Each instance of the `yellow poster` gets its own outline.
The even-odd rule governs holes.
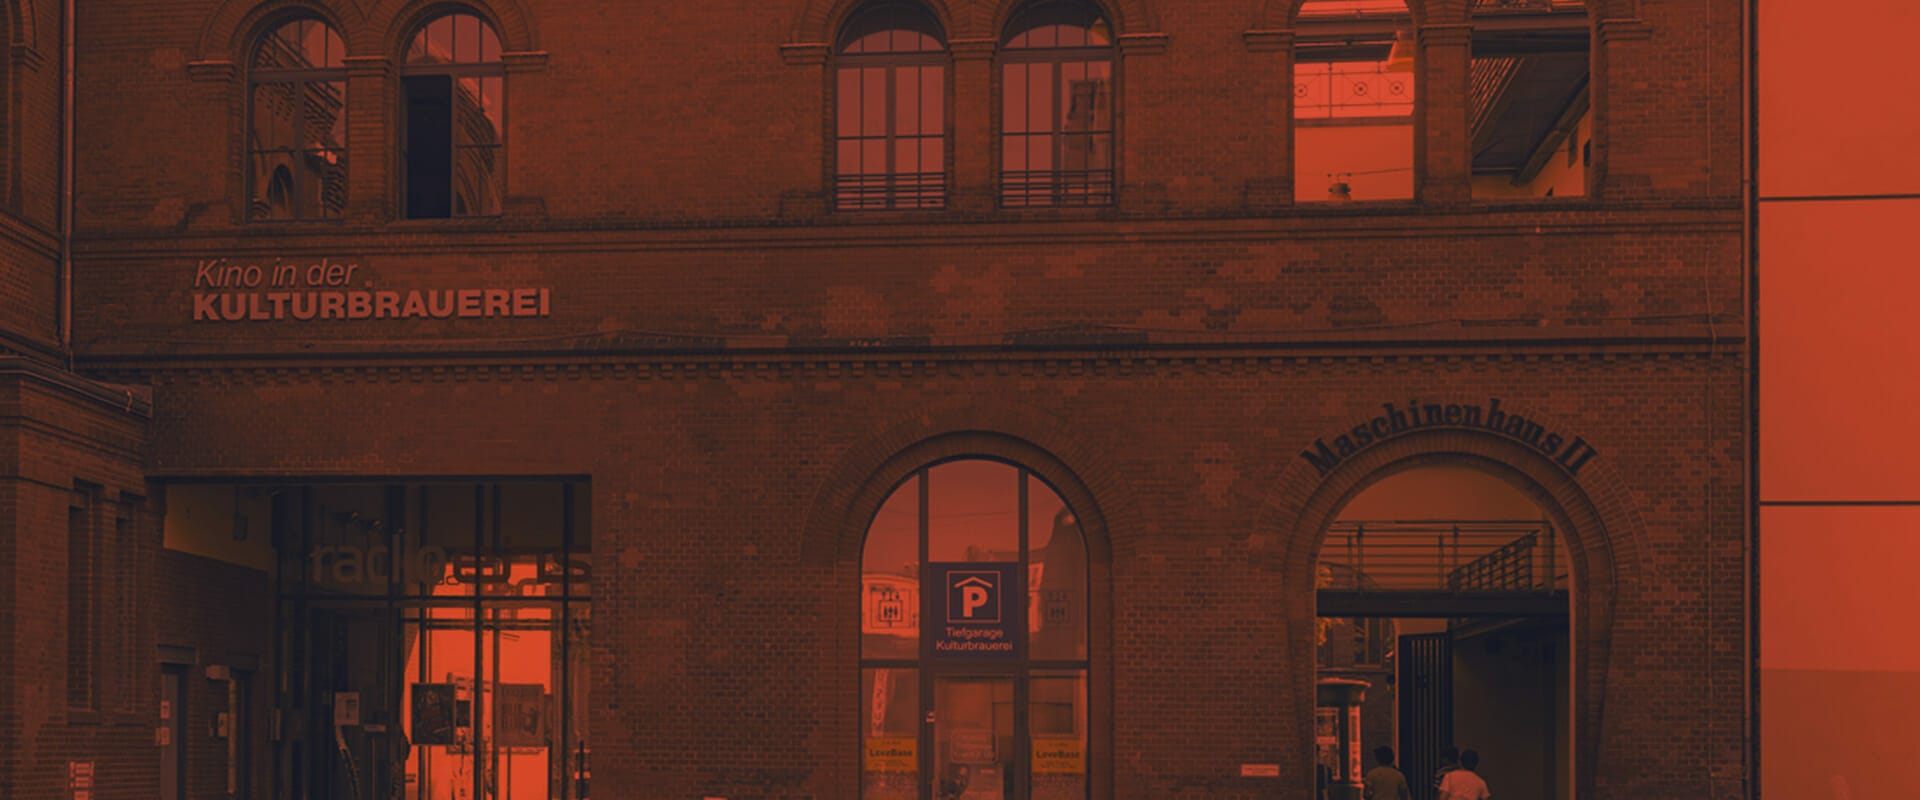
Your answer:
[[[1079,737],[1054,738],[1048,737],[1035,737],[1032,741],[1032,766],[1034,774],[1077,775],[1085,773],[1084,747]]]
[[[865,771],[885,773],[910,773],[917,770],[917,740],[913,737],[871,737],[865,740]]]

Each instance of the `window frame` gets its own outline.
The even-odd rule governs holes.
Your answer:
[[[506,204],[509,94],[505,56],[506,44],[495,21],[476,9],[464,5],[440,9],[416,21],[402,41],[395,74],[398,79],[395,94],[398,109],[393,130],[397,133],[390,149],[395,162],[396,218],[406,221],[496,219],[504,215]],[[457,116],[449,110],[449,164],[447,194],[448,214],[432,216],[414,216],[409,209],[410,135],[408,120],[411,109],[406,88],[407,78],[446,77],[454,87],[449,97],[457,97],[461,79],[499,79],[499,119],[495,143],[491,145],[460,144]],[[491,36],[495,47],[494,61],[455,61],[447,63],[418,63],[411,59],[414,43],[427,35],[428,27],[444,19],[456,19],[462,17],[472,18],[480,23],[483,36]],[[459,155],[461,150],[490,149],[494,151],[492,185],[497,207],[485,213],[458,213],[454,208],[460,182]]]
[[[998,205],[1004,209],[1113,207],[1118,201],[1122,66],[1117,31],[1111,14],[1100,3],[1083,0],[1030,0],[1012,11],[997,40],[994,79],[996,97],[992,112],[995,116],[996,192]],[[1020,35],[1050,23],[1015,29],[1015,25],[1036,9],[1049,5],[1078,7],[1106,26],[1107,45],[1032,47],[1013,47],[1010,42]],[[1107,70],[1108,126],[1103,130],[1066,132],[1062,115],[1064,97],[1061,90],[1063,66],[1075,63],[1105,63]],[[1007,130],[1006,103],[1006,67],[1013,64],[1048,65],[1051,92],[1049,130],[1044,133],[1015,133]],[[1044,135],[1050,139],[1055,170],[1008,170],[1008,140],[1016,136],[1025,138]],[[1065,142],[1070,135],[1104,137],[1109,151],[1107,166],[1100,169],[1068,170],[1057,167],[1064,162]],[[1080,172],[1088,176],[1074,192],[1062,176]],[[1010,178],[1016,175],[1030,176],[1018,191],[1010,187]],[[1030,179],[1045,175],[1044,182]]]
[[[242,205],[242,219],[248,223],[293,223],[336,222],[344,218],[350,199],[352,159],[348,73],[344,62],[347,52],[345,37],[330,20],[310,14],[278,18],[252,39],[252,46],[247,50],[242,151],[244,161],[245,199]],[[296,133],[307,128],[305,99],[312,85],[337,83],[341,86],[340,111],[343,140],[338,147],[338,163],[345,164],[339,177],[342,195],[338,211],[332,214],[300,215],[292,213],[293,203],[287,204],[291,215],[283,217],[257,214],[256,207],[267,194],[272,173],[260,174],[260,157],[269,154],[286,154],[297,160],[309,153],[326,151],[300,147],[267,149],[256,147],[253,134],[257,126],[259,86],[273,84],[291,84],[300,113],[291,123]],[[330,34],[329,44],[336,42],[341,46],[341,65],[297,68],[257,67],[261,50],[288,28],[303,23],[319,24]],[[289,170],[289,197],[301,197],[301,176]]]
[[[844,21],[834,42],[828,73],[831,148],[827,156],[831,209],[836,212],[945,210],[948,206],[952,153],[953,58],[945,27],[932,11],[917,3],[878,0],[858,8]],[[932,137],[924,133],[904,138],[895,131],[899,108],[898,77],[901,67],[940,67],[941,117],[938,134],[940,159],[938,175],[924,171],[904,174],[895,168],[896,147],[903,139],[925,140]],[[845,175],[839,170],[841,145],[848,141],[870,141],[876,137],[864,134],[850,136],[844,133],[841,111],[841,77],[845,69],[885,69],[884,108],[885,132],[878,137],[884,142],[885,172],[864,172]],[[939,50],[846,53],[852,27],[866,16],[890,13],[918,13],[932,24]],[[880,181],[880,204],[846,203],[842,180],[848,177]],[[901,178],[935,175],[931,190]],[[923,32],[899,24],[877,30]],[[865,199],[866,191],[855,196]]]

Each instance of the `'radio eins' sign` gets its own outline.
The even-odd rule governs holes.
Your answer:
[[[1024,631],[1027,604],[1023,576],[1018,564],[993,562],[950,562],[929,564],[930,591],[923,592],[929,603],[924,617],[933,627],[932,647],[934,657],[973,658],[1017,658],[1020,654],[1019,634]]]

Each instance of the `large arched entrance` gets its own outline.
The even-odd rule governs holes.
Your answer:
[[[1442,460],[1376,474],[1344,504],[1327,529],[1315,566],[1316,794],[1331,800],[1361,797],[1360,786],[1382,762],[1401,770],[1415,800],[1434,798],[1437,773],[1469,761],[1499,795],[1562,799],[1573,797],[1571,571],[1567,545],[1549,513],[1521,489],[1467,462]]]

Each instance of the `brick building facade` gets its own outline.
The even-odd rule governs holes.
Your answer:
[[[0,518],[12,524],[0,642],[0,796],[67,798],[70,762],[92,765],[93,798],[195,797],[587,797],[644,798],[890,797],[875,773],[912,775],[905,797],[947,796],[948,761],[1002,777],[1006,797],[1313,797],[1317,560],[1343,505],[1382,477],[1430,466],[1469,467],[1514,487],[1559,531],[1571,573],[1565,798],[1739,797],[1745,763],[1746,308],[1739,1],[1422,2],[1377,23],[1368,2],[1310,19],[1283,0],[930,1],[906,11],[831,0],[681,4],[198,0],[81,10],[76,22],[71,284],[62,279],[58,3],[14,0],[0,383]],[[1020,468],[1018,546],[949,560],[1026,564],[1039,592],[1045,488],[1068,510],[1085,563],[1060,618],[1083,630],[1080,650],[1042,658],[1038,616],[1014,663],[877,658],[863,626],[863,556],[901,486],[921,486],[921,566],[942,465],[985,459]],[[1294,158],[1296,61],[1389,62],[1381,30],[1414,57],[1408,199],[1306,200]],[[1533,162],[1566,159],[1581,196],[1491,196],[1481,185],[1527,183],[1478,158],[1482,123],[1531,100],[1480,96],[1475,39],[1530,42],[1530,20],[1551,20],[1541,51],[1578,47],[1591,70],[1535,124]],[[983,757],[935,730],[948,677],[997,681]],[[926,684],[888,763],[874,673]],[[889,12],[933,46],[863,55],[847,33]],[[543,685],[537,734],[510,747],[501,686]],[[1059,717],[1077,740],[1042,767],[1043,683],[1076,686]],[[858,131],[849,89],[884,75],[884,134]],[[1016,74],[1054,89],[1019,132],[1008,88]],[[543,642],[536,677],[511,678],[500,641]],[[112,590],[63,590],[81,551]],[[442,690],[455,719],[444,742],[420,723]],[[863,136],[885,143],[884,170],[849,170]],[[927,158],[902,167],[911,103]],[[1055,148],[1044,164],[1008,160],[1033,140]],[[95,697],[68,696],[79,653]],[[903,99],[910,74],[940,100]],[[425,644],[472,655],[445,667]],[[85,629],[95,648],[59,647]]]

